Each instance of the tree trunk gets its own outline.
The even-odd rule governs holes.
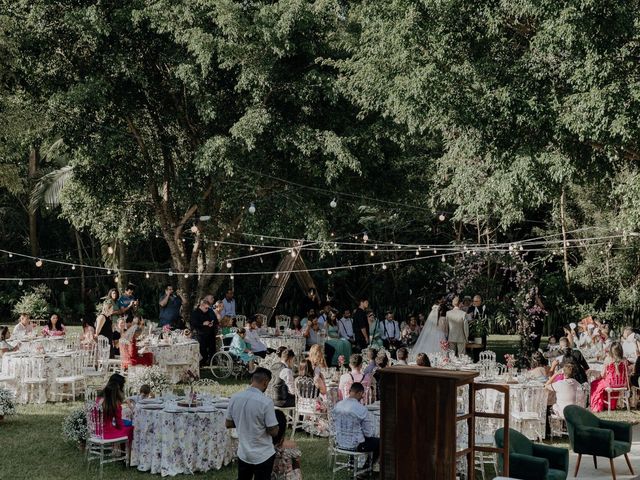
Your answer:
[[[561,224],[563,243],[563,259],[565,275],[565,280],[568,287],[570,283],[569,269],[568,262],[568,244],[566,227],[565,208],[565,191],[564,187],[562,187],[560,199],[560,210]]]
[[[84,269],[82,265],[84,264],[82,246],[81,238],[79,232],[72,226],[75,236],[78,255],[78,261],[80,265],[80,274],[81,278],[80,287],[80,299],[81,299],[83,315],[85,315],[87,311],[86,307],[85,298],[86,284],[85,277],[85,273]]]
[[[28,209],[29,223],[29,238],[32,256],[38,256],[39,252],[39,247],[37,227],[37,220],[38,212],[37,210],[32,212],[31,209]],[[38,148],[32,147],[30,152],[28,166],[28,170],[29,192],[33,189],[38,171],[40,158]]]
[[[127,248],[126,244],[118,240],[116,241],[118,258],[117,262],[118,284],[118,288],[121,294],[126,286],[128,282],[127,273],[120,270],[127,268]]]

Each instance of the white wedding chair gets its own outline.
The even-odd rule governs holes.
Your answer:
[[[21,381],[24,384],[27,391],[27,398],[29,403],[46,403],[46,387],[47,381],[44,362],[44,357],[30,357],[32,358],[27,358],[23,365],[24,371]],[[32,395],[36,389],[37,391],[37,397],[35,401],[32,400]]]
[[[235,324],[236,328],[245,328],[247,319],[246,320],[246,316],[242,315],[237,315],[233,317],[232,316],[232,320],[235,320]]]
[[[70,369],[64,376],[56,376],[54,379],[54,390],[53,397],[57,399],[59,396],[61,401],[65,397],[70,397],[74,401],[76,397],[76,386],[81,383],[83,387],[78,389],[78,393],[85,390],[85,377],[83,373],[83,365],[85,361],[86,353],[82,353],[84,354],[72,356],[70,360]],[[71,393],[65,393],[63,387],[66,385],[70,385],[71,389]]]
[[[284,315],[277,315],[275,320],[276,322],[276,330],[283,334],[286,330],[290,328],[291,317]]]
[[[316,406],[319,399],[319,391],[315,385],[313,377],[297,377],[294,382],[295,387],[296,407],[292,430],[292,439],[294,438],[296,430],[301,427],[307,422],[313,422],[321,418],[327,418],[327,414],[316,411]]]
[[[112,439],[104,439],[104,414],[102,404],[91,403],[89,402],[85,404],[87,420],[88,435],[86,445],[86,450],[87,470],[93,460],[99,460],[99,478],[103,477],[103,468],[104,464],[122,461],[128,466],[129,452],[129,444],[128,437],[124,436]]]
[[[73,334],[67,334],[66,333],[64,343],[65,341],[65,350],[70,351],[74,351],[79,349],[80,347],[80,335],[76,333]]]
[[[482,363],[495,363],[496,361],[496,356],[495,352],[488,350],[486,350],[479,353],[479,362]]]
[[[538,388],[518,388],[518,391],[511,394],[511,400],[516,400],[511,407],[510,415],[513,422],[514,428],[531,440],[536,441],[542,441],[545,436],[546,413],[548,393],[550,392],[541,386]]]
[[[342,448],[336,443],[335,434],[339,429],[343,434],[348,433],[354,423],[360,422],[357,418],[353,418],[349,415],[342,415],[335,417],[330,413],[329,423],[330,425],[330,448],[331,459],[332,479],[335,479],[336,473],[344,470],[352,472],[350,476],[355,480],[366,474],[370,476],[372,471],[371,456],[371,452],[360,452]]]

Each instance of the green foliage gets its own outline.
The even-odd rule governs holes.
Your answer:
[[[46,285],[42,284],[31,288],[31,292],[24,293],[18,302],[14,305],[13,310],[14,314],[18,315],[23,314],[28,314],[33,319],[40,319],[47,318],[50,312],[50,308],[48,300],[51,295],[51,290]]]

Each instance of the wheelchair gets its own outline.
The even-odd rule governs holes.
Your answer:
[[[234,355],[229,351],[230,345],[226,342],[224,337],[222,337],[221,350],[217,352],[212,356],[209,367],[213,376],[217,379],[224,379],[232,376],[236,379],[248,372],[247,364]],[[261,358],[260,357],[255,356],[253,361],[256,366]]]

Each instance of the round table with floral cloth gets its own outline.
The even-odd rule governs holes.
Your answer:
[[[261,335],[260,340],[269,348],[276,350],[281,346],[285,346],[293,351],[296,357],[301,357],[305,349],[306,341],[305,337],[299,336],[275,336]]]
[[[170,381],[175,384],[185,377],[186,371],[189,370],[197,377],[199,377],[199,370],[200,356],[199,343],[195,341],[184,342],[186,343],[172,344],[145,345],[145,351],[153,353],[153,363],[167,369]],[[184,367],[179,369],[173,368],[166,368],[170,364],[185,363]]]
[[[131,448],[131,466],[137,467],[138,471],[147,471],[153,474],[159,473],[163,476],[172,476],[180,474],[192,474],[196,472],[204,472],[214,469],[218,470],[224,465],[230,463],[236,452],[225,424],[225,412],[218,409],[200,412],[191,410],[174,413],[156,409],[148,409],[139,404],[135,409],[134,424],[134,436]]]
[[[16,395],[16,402],[21,404],[32,403],[45,403],[48,401],[55,401],[54,395],[55,391],[55,377],[62,377],[71,375],[73,367],[72,364],[72,356],[80,354],[77,352],[62,352],[46,354],[42,354],[30,353],[26,354],[19,351],[5,353],[2,357],[2,368],[0,371],[5,372],[10,370],[10,368],[15,367],[16,377],[16,381],[8,384],[9,388],[14,390]],[[30,358],[41,359],[43,368],[42,377],[46,379],[41,390],[36,386],[30,389],[28,385],[23,382],[26,375],[26,364]],[[63,391],[68,391],[67,385]]]

